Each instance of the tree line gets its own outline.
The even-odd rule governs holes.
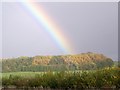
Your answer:
[[[21,56],[23,57],[13,58],[3,59],[0,63],[2,63],[2,71],[5,72],[13,72],[30,71],[36,72],[43,71],[59,71],[76,70],[94,70],[103,68],[108,67],[112,67],[114,64],[113,60],[107,57],[102,54],[100,54],[88,52],[89,53],[84,53],[76,55],[66,55],[50,56],[41,56],[29,57],[25,57]]]

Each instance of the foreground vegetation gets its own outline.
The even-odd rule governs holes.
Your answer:
[[[20,71],[18,74],[12,73],[2,73],[4,74],[2,78],[2,83],[3,87],[10,87],[12,86],[18,88],[50,88],[58,89],[60,88],[65,89],[70,88],[74,89],[83,88],[83,89],[88,88],[106,88],[104,87],[111,88],[120,88],[120,68],[107,68],[98,70],[91,71],[77,71],[73,72],[69,71],[56,72],[41,72],[43,73],[37,72],[34,73],[34,72],[28,73],[30,72],[24,72],[20,74]],[[32,73],[32,75],[30,74]]]

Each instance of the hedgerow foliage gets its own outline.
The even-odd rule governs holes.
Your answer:
[[[8,87],[12,85],[18,88],[22,87],[27,88],[57,88],[57,89],[60,88],[65,89],[70,88],[74,89],[83,88],[106,88],[104,87],[111,88],[120,88],[120,68],[104,68],[106,69],[102,69],[93,71],[76,71],[72,72],[70,71],[64,72],[66,71],[58,72],[48,72],[41,74],[34,74],[36,75],[32,77],[28,77],[17,75],[9,75],[9,77],[4,77],[3,75],[2,82],[3,87]]]

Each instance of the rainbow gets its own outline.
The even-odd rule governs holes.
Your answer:
[[[71,54],[72,52],[71,44],[70,43],[68,39],[67,41],[67,39],[63,33],[60,31],[62,31],[59,26],[56,25],[52,18],[50,18],[43,8],[43,7],[39,5],[35,2],[29,1],[24,1],[26,2],[22,2],[22,6],[23,4],[27,10],[31,13],[34,18],[36,18],[36,20],[40,23],[38,24],[42,24],[43,25],[45,29],[50,35],[60,48],[64,54]]]

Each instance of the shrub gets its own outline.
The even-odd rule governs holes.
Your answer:
[[[37,74],[34,76],[29,77],[25,77],[18,75],[11,75],[8,77],[3,77],[2,79],[2,83],[3,87],[8,87],[12,85],[12,86],[21,87],[35,87],[52,88],[54,89],[59,88],[67,89],[70,88],[77,89],[81,88],[85,89],[86,88],[102,88],[106,87],[109,88],[113,87],[120,88],[120,68],[104,68],[106,69],[102,69],[93,71],[82,71],[78,72],[76,71],[72,72],[74,71],[68,72],[69,71],[64,72],[66,71],[58,72],[47,72],[43,74]]]

